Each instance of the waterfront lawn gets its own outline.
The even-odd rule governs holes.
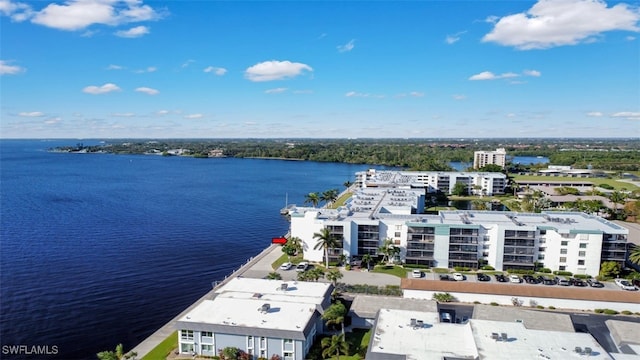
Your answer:
[[[344,205],[346,201],[347,200],[352,197],[353,194],[350,192],[346,192],[341,196],[333,203],[331,207],[332,209],[336,209],[339,207]]]
[[[408,270],[403,267],[394,265],[377,265],[373,268],[372,272],[379,273],[383,273],[393,275],[398,277],[403,278],[407,277],[407,274]]]
[[[165,360],[172,351],[178,347],[178,334],[176,330],[172,334],[159,344],[140,360]]]
[[[289,261],[289,256],[288,258],[287,254],[283,253],[276,261],[271,264],[273,270],[275,270],[279,268],[282,264]],[[293,264],[297,264],[303,260],[303,256],[302,254],[298,254],[298,255],[291,257],[291,261]]]

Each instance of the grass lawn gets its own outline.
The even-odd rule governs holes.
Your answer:
[[[274,261],[271,265],[274,270],[279,268],[279,266],[288,261],[289,261],[287,254],[283,253],[282,254],[275,262]],[[303,260],[303,255],[299,254],[291,258],[291,263],[296,264]]]
[[[339,207],[344,205],[346,201],[347,200],[352,197],[353,194],[351,192],[347,192],[340,197],[333,203],[331,207],[332,209],[336,209]]]
[[[574,182],[578,181],[583,182],[590,182],[597,186],[603,184],[609,184],[617,190],[624,188],[628,190],[634,190],[639,189],[636,185],[626,182],[618,181],[618,179],[598,178],[582,178],[560,177],[543,176],[525,175],[515,175],[514,179],[516,182],[521,181],[542,181],[565,182]]]
[[[393,275],[398,277],[403,278],[407,277],[407,274],[409,270],[399,266],[391,265],[377,265],[373,268],[372,272],[379,273],[383,273]]]
[[[165,360],[172,350],[177,349],[178,345],[177,331],[175,331],[167,338],[159,344],[146,355],[141,360]]]

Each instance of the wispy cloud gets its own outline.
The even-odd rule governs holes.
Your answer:
[[[15,65],[9,65],[9,63],[3,60],[0,60],[0,75],[15,75],[26,71],[26,69],[22,67]]]
[[[25,117],[41,117],[45,115],[43,112],[35,111],[31,112],[22,112],[18,113],[18,116]]]
[[[279,80],[296,77],[307,71],[311,72],[313,70],[309,65],[301,63],[286,61],[279,61],[273,60],[271,61],[267,61],[256,64],[250,67],[245,70],[245,76],[248,80],[256,82]]]
[[[220,67],[209,66],[203,70],[206,73],[213,73],[219,76],[225,75],[227,73],[227,69]]]
[[[268,94],[276,94],[285,92],[287,89],[288,88],[279,87],[281,88],[277,88],[265,90],[265,93]]]
[[[160,92],[156,89],[151,88],[147,87],[139,87],[134,90],[137,92],[139,92],[144,93],[150,95],[155,95],[159,93]]]
[[[135,115],[136,114],[131,112],[128,112],[124,113],[112,113],[111,116],[116,117],[134,117]]]
[[[519,75],[511,72],[509,72],[497,75],[489,71],[485,71],[480,73],[471,76],[471,77],[468,79],[473,81],[480,80],[492,80],[508,78],[513,78],[518,76]]]
[[[112,64],[110,64],[107,68],[107,70],[123,70],[124,68],[123,66]]]
[[[141,69],[133,71],[136,73],[150,73],[155,72],[157,71],[157,67],[151,66],[145,69]]]
[[[463,100],[467,99],[467,96],[465,95],[459,94],[456,94],[452,95],[452,97],[454,100]]]
[[[346,43],[347,44],[337,46],[338,51],[341,52],[349,52],[354,49],[355,43],[355,39],[353,39]]]
[[[111,92],[117,91],[121,91],[121,89],[116,85],[112,83],[107,83],[101,86],[89,86],[85,87],[82,91],[85,93],[92,94],[92,95],[105,94]]]
[[[453,44],[460,40],[461,35],[465,34],[467,32],[465,31],[461,31],[454,34],[448,35],[446,36],[445,41],[448,44]]]
[[[592,42],[603,33],[609,31],[640,31],[637,23],[640,19],[640,12],[635,8],[624,3],[619,3],[609,8],[604,1],[590,0],[568,0],[558,1],[540,0],[526,12],[504,16],[500,18],[492,17],[492,21],[495,25],[491,31],[483,37],[482,42],[493,42],[506,46],[512,46],[522,50],[541,49]]]
[[[161,115],[159,116],[165,115],[170,113],[170,111],[166,110],[160,110],[156,112],[156,115]]]
[[[601,112],[594,111],[592,112],[588,112],[586,115],[590,117],[599,117],[603,116],[603,113]]]
[[[625,118],[631,120],[640,120],[640,112],[618,112],[611,114],[611,117],[618,118]]]
[[[384,98],[387,96],[378,94],[361,93],[353,91],[350,91],[345,94],[346,97],[353,97],[372,98]]]
[[[204,117],[204,115],[200,113],[196,113],[192,114],[189,114],[184,116],[185,119],[199,119]]]
[[[536,70],[524,70],[523,73],[524,75],[529,76],[535,77],[539,77],[541,76],[541,72]]]
[[[136,26],[138,27],[134,27],[127,30],[121,30],[114,33],[116,36],[126,38],[136,38],[150,33],[149,27],[145,26]]]

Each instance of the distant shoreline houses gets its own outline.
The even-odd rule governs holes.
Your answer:
[[[289,212],[291,219],[291,235],[302,239],[305,260],[324,262],[324,250],[314,248],[318,240],[313,236],[326,227],[339,244],[328,251],[330,261],[337,261],[343,256],[353,260],[366,255],[376,257],[381,255],[379,249],[386,240],[399,249],[393,261],[402,263],[441,268],[463,267],[476,269],[486,264],[498,270],[547,268],[553,271],[568,271],[575,274],[598,275],[602,261],[614,261],[624,265],[627,253],[628,229],[596,216],[575,212],[524,213],[492,211],[441,211],[437,214],[423,214],[425,194],[439,190],[451,193],[451,183],[463,181],[471,188],[476,183],[487,195],[504,192],[504,173],[467,173],[380,171],[369,171],[356,174],[356,191],[346,204],[336,209],[293,207]]]

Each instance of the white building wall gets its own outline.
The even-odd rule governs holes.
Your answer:
[[[449,268],[449,236],[445,235],[435,235],[434,239],[434,258],[436,267],[441,268]]]
[[[598,308],[615,310],[620,312],[626,310],[634,312],[640,312],[640,303],[626,303],[564,299],[533,297],[517,297],[524,307],[531,306],[532,304],[547,307],[552,306],[558,309],[587,310],[593,310]],[[501,305],[508,305],[513,306],[512,297],[507,295],[484,294],[466,293],[450,292],[458,301],[471,303],[477,301],[484,304],[488,304],[495,302]],[[432,300],[433,294],[439,292],[433,291],[411,290],[403,290],[404,298]]]
[[[317,209],[304,212],[304,216],[291,216],[291,234],[298,237],[302,240],[304,257],[307,260],[317,262],[323,262],[324,252],[322,249],[314,250],[314,247],[317,242],[317,240],[313,238],[313,234],[320,231],[325,225],[324,220],[316,218],[318,213]]]

